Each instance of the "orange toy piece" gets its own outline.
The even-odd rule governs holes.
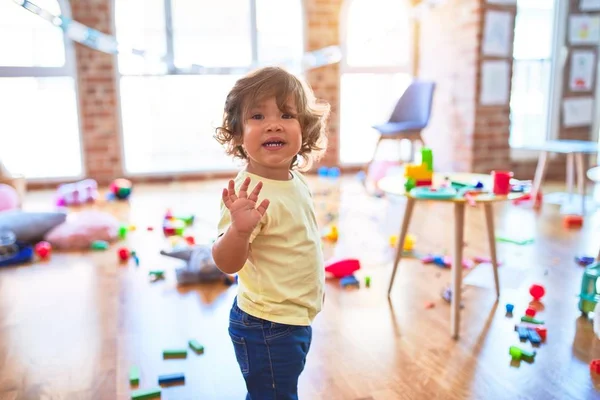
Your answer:
[[[563,218],[563,225],[567,228],[578,228],[582,227],[583,223],[583,216],[577,215],[568,215]]]

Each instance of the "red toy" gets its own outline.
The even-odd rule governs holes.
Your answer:
[[[539,335],[543,342],[544,340],[545,342],[547,335],[547,328],[543,326],[535,326],[537,327],[533,328]]]
[[[596,373],[596,374],[600,374],[600,359],[595,359],[590,362],[590,371]]]
[[[51,253],[52,249],[52,247],[50,243],[45,241],[40,241],[42,242],[37,243],[34,248],[35,252],[41,259],[45,259],[49,257]]]
[[[545,290],[543,286],[536,284],[535,284],[531,286],[529,291],[532,297],[536,300],[540,300],[545,294]]]
[[[128,261],[128,260],[130,256],[130,251],[126,248],[120,248],[118,251],[118,255],[120,260],[123,261]]]
[[[360,264],[359,260],[355,259],[344,259],[340,260],[331,261],[325,266],[325,271],[331,274],[337,278],[341,278],[346,276],[351,275],[356,271],[360,269]]]
[[[563,223],[566,229],[567,228],[579,228],[583,226],[583,217],[579,215],[568,215],[563,218]]]
[[[492,171],[491,175],[493,179],[493,193],[497,195],[509,195],[511,188],[510,184],[510,180],[513,176],[513,173],[509,171]]]
[[[525,313],[527,316],[532,318],[535,317],[536,313],[536,310],[530,307],[525,311]]]

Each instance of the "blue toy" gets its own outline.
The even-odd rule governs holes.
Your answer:
[[[185,377],[183,373],[176,373],[174,374],[161,375],[158,377],[158,381],[159,385],[160,385],[179,382],[183,382],[185,381]]]
[[[596,305],[600,299],[600,289],[599,285],[600,269],[600,262],[587,267],[583,275],[580,295],[579,308],[582,314],[586,315],[591,312],[593,312],[596,307]]]
[[[349,275],[340,279],[340,285],[344,288],[354,286],[358,289],[360,287],[360,283],[354,275]]]
[[[338,178],[341,174],[341,170],[337,167],[333,167],[329,168],[325,166],[323,166],[318,168],[318,176],[321,177]]]
[[[509,314],[513,312],[514,306],[513,304],[506,304],[506,312],[509,313]]]
[[[15,265],[25,263],[32,261],[34,254],[33,246],[27,244],[16,240],[16,235],[11,231],[5,230],[0,232],[0,267]]]

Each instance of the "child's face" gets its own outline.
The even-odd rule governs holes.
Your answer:
[[[244,120],[242,140],[244,149],[248,157],[248,171],[272,179],[288,179],[290,166],[293,158],[300,150],[302,142],[301,126],[297,118],[297,111],[294,99],[289,99],[287,104],[289,112],[282,111],[278,108],[275,97],[271,97],[251,107]]]

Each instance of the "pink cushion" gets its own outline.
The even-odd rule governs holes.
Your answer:
[[[119,224],[118,220],[108,213],[96,211],[84,211],[79,213],[70,215],[65,222],[57,226],[46,234],[45,240],[49,242],[58,249],[71,250],[87,249],[91,247],[92,242],[99,240],[103,240],[109,242],[115,240],[118,234]]]

